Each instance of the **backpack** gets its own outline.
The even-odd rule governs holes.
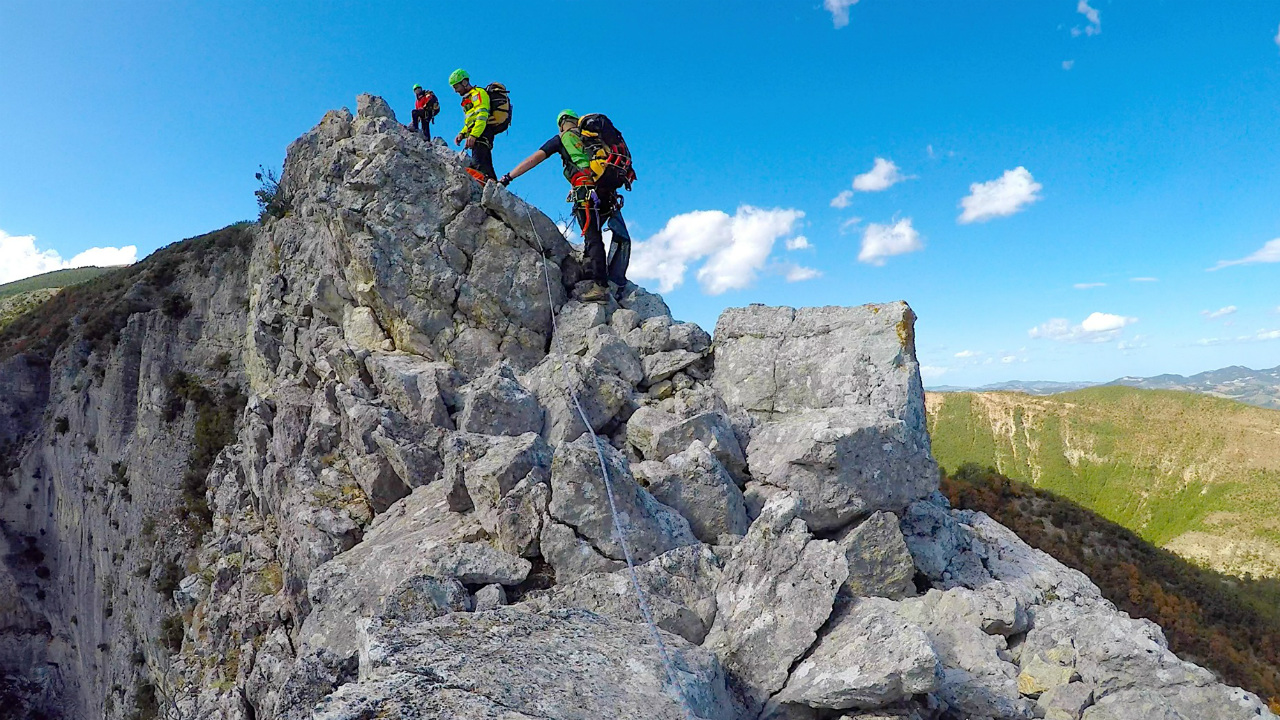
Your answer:
[[[637,177],[633,165],[630,151],[621,133],[606,115],[599,113],[590,113],[579,118],[578,126],[584,141],[584,146],[590,158],[590,166],[595,179],[599,179],[610,167],[614,168],[620,173],[625,187],[628,191]]]
[[[505,132],[511,125],[512,107],[507,88],[502,83],[494,82],[486,86],[485,90],[490,99],[490,117],[488,123],[489,127],[493,127],[495,133]]]
[[[433,120],[440,112],[440,106],[437,96],[431,91],[426,91],[427,102],[423,109],[424,109],[429,120]]]

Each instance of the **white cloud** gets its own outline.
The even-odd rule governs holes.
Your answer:
[[[1106,283],[1098,282],[1094,282],[1090,283],[1077,283],[1073,285],[1074,289],[1080,290],[1084,290],[1102,287],[1106,287]]]
[[[861,223],[862,218],[858,217],[851,217],[841,223],[840,230],[839,230],[842,235],[850,233]]]
[[[120,248],[106,247],[91,248],[74,256],[69,260],[64,260],[56,249],[41,250],[36,247],[35,236],[11,236],[0,229],[0,283],[5,283],[44,273],[62,269],[90,266],[112,266],[134,264],[137,260],[137,247],[132,245]]]
[[[970,195],[962,199],[960,205],[964,210],[957,220],[962,224],[985,221],[994,218],[1012,215],[1032,203],[1040,199],[1038,192],[1044,187],[1035,181],[1031,174],[1025,167],[1020,166],[1014,169],[1006,171],[1000,178],[984,183],[974,183],[970,185]]]
[[[1241,343],[1260,342],[1275,340],[1280,340],[1280,329],[1269,330],[1261,329],[1252,335],[1248,335],[1238,336],[1234,338],[1203,338],[1198,340],[1193,344],[1203,346],[1212,346]]]
[[[1244,258],[1236,260],[1226,260],[1220,261],[1208,271],[1215,271],[1229,266],[1262,263],[1271,263],[1280,262],[1280,237],[1267,242],[1261,249]]]
[[[1201,311],[1201,315],[1207,319],[1212,320],[1227,316],[1236,313],[1238,309],[1235,305],[1230,305],[1214,311],[1205,310]]]
[[[923,379],[927,381],[937,379],[949,372],[949,368],[937,366],[925,365],[920,365],[920,371]]]
[[[1277,34],[1274,39],[1277,46],[1280,46],[1280,30],[1278,30]]]
[[[1158,282],[1158,278],[1152,277],[1134,277],[1130,279],[1131,282],[1146,283],[1151,283]]]
[[[1063,70],[1070,71],[1073,67],[1075,63],[1075,60],[1064,60],[1061,64]]]
[[[813,246],[805,236],[795,236],[797,237],[787,239],[785,242],[786,249],[790,251],[806,249],[811,249]]]
[[[980,351],[974,351],[966,349],[955,354],[955,358],[969,358],[978,357],[984,354]]]
[[[1280,339],[1280,329],[1276,330],[1272,330],[1268,331],[1264,330],[1260,330],[1253,337],[1254,340],[1273,340]]]
[[[830,206],[834,208],[843,209],[848,207],[851,203],[854,194],[852,190],[844,190],[830,201]]]
[[[690,264],[706,259],[695,274],[703,292],[714,295],[748,286],[764,266],[777,240],[791,235],[804,213],[793,209],[763,209],[743,204],[732,216],[720,211],[695,211],[672,217],[660,232],[648,239],[634,244],[631,273],[634,278],[658,280],[660,292],[668,292],[681,285]]]
[[[872,169],[865,173],[857,175],[853,180],[853,190],[867,192],[877,192],[885,190],[897,183],[913,178],[915,176],[904,176],[893,161],[884,158],[876,157]]]
[[[1030,330],[1028,334],[1033,338],[1048,339],[1065,342],[1084,342],[1093,343],[1106,342],[1117,338],[1123,328],[1136,322],[1137,318],[1098,312],[1093,312],[1079,325],[1072,325],[1067,319],[1061,318],[1052,319]]]
[[[1072,28],[1071,34],[1078,37],[1082,34],[1088,36],[1093,36],[1101,33],[1100,15],[1097,9],[1090,6],[1086,0],[1079,0],[1077,7],[1077,12],[1085,16],[1089,24],[1083,28],[1077,27]]]
[[[834,27],[838,29],[849,25],[849,8],[857,3],[861,0],[824,0],[824,8],[832,14],[833,23]]]
[[[1002,364],[1010,364],[1017,361],[1017,357],[1012,355],[1002,356],[1000,360]]]
[[[884,265],[887,257],[923,250],[924,245],[917,231],[913,228],[911,218],[906,218],[891,225],[869,224],[864,234],[858,261],[879,266]]]
[[[797,265],[789,265],[786,269],[785,278],[787,282],[796,282],[805,281],[819,277],[823,274],[816,269]]]

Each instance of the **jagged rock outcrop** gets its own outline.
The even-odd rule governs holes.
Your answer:
[[[1270,716],[1257,698],[1170,654],[1157,627],[1118,613],[1086,578],[1032,549],[983,514],[952,510],[936,492],[910,310],[903,302],[850,308],[737,308],[724,312],[713,338],[696,325],[674,321],[663,299],[631,284],[600,305],[569,299],[581,268],[553,222],[495,183],[479,188],[450,149],[404,130],[381,99],[361,95],[355,114],[335,110],[290,147],[280,188],[289,213],[160,253],[135,268],[104,303],[124,317],[85,311],[42,349],[7,341],[0,356],[0,476],[0,688],[21,717],[255,720],[410,718],[801,720],[897,718],[1253,718]]]

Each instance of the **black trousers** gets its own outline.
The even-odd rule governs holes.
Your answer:
[[[430,126],[431,118],[426,114],[425,110],[413,109],[412,116],[411,129],[415,132],[421,131],[427,140],[431,140]]]
[[[493,140],[497,136],[491,127],[487,127],[484,133],[476,139],[472,151],[472,166],[488,178],[496,180],[497,178],[492,159]]]
[[[629,263],[631,239],[620,209],[621,202],[616,192],[621,185],[607,170],[586,200],[574,204],[574,216],[582,231],[584,242],[584,258],[588,276],[599,284],[611,282],[620,287],[627,285],[626,274]],[[603,242],[602,226],[607,226],[612,234],[611,246],[606,257]]]

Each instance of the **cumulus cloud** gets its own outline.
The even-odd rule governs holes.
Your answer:
[[[1081,35],[1090,36],[1100,34],[1101,30],[1100,14],[1098,10],[1090,6],[1086,0],[1079,0],[1077,7],[1077,12],[1085,16],[1088,23],[1085,27],[1072,27],[1071,34],[1077,37]]]
[[[1073,60],[1065,60],[1061,62],[1062,70],[1069,71],[1074,67],[1075,61]]]
[[[132,264],[137,261],[137,246],[91,248],[65,261],[57,250],[50,249],[42,250],[37,248],[35,236],[11,236],[0,229],[0,283],[5,283],[40,274],[68,268],[91,266],[112,266]]]
[[[1090,283],[1077,283],[1073,285],[1074,289],[1081,290],[1093,289],[1106,286],[1106,283],[1100,282],[1092,282]]]
[[[1020,166],[1012,170],[1005,171],[1001,177],[984,183],[974,183],[970,185],[970,194],[961,200],[960,207],[964,210],[958,219],[959,223],[964,224],[987,221],[993,218],[1012,215],[1032,203],[1040,199],[1038,192],[1043,188],[1025,167]]]
[[[830,206],[834,208],[843,209],[848,207],[851,203],[854,194],[852,190],[844,190],[830,201]]]
[[[913,227],[911,218],[895,221],[892,225],[870,223],[864,233],[858,261],[878,266],[884,265],[887,257],[923,250],[924,245],[919,234]]]
[[[849,25],[849,8],[857,3],[861,0],[824,0],[824,8],[831,13],[834,27],[838,29]]]
[[[903,175],[895,163],[888,159],[877,157],[874,161],[872,170],[854,177],[853,184],[853,190],[867,192],[877,192],[885,190],[898,183],[913,177]]]
[[[1207,319],[1212,320],[1231,315],[1237,312],[1238,308],[1234,305],[1230,305],[1214,311],[1205,310],[1201,311],[1201,315]]]
[[[1152,277],[1134,277],[1129,280],[1132,282],[1147,283],[1151,283],[1158,282],[1158,278]]]
[[[1123,328],[1138,321],[1136,318],[1106,313],[1093,312],[1082,323],[1074,325],[1064,318],[1054,318],[1028,331],[1029,337],[1076,343],[1082,342],[1089,343],[1106,342],[1117,338]]]
[[[630,275],[637,279],[658,280],[660,292],[668,292],[681,285],[691,264],[704,261],[695,275],[704,293],[714,295],[748,286],[764,266],[777,240],[792,235],[804,212],[792,209],[763,209],[743,204],[732,216],[720,211],[695,211],[672,217],[662,230],[647,240],[634,243]]]
[[[806,249],[812,249],[812,245],[805,236],[795,236],[797,237],[787,239],[785,242],[786,249],[790,251]]]
[[[1213,267],[1207,270],[1214,271],[1230,266],[1263,263],[1273,263],[1280,262],[1280,237],[1268,242],[1259,250],[1244,258],[1233,260],[1221,260]]]
[[[787,282],[796,282],[805,281],[819,277],[823,274],[816,269],[792,264],[785,267],[785,278]]]

